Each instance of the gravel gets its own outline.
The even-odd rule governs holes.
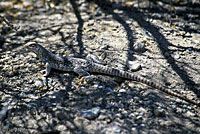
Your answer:
[[[38,41],[46,48],[57,54],[65,56],[85,57],[89,54],[93,54],[99,57],[105,54],[104,60],[107,65],[129,71],[133,70],[133,73],[159,83],[164,86],[168,86],[169,89],[196,101],[198,101],[199,87],[200,83],[199,70],[200,63],[199,42],[200,34],[194,30],[199,28],[199,24],[193,23],[188,21],[187,25],[188,31],[184,31],[182,22],[186,22],[180,17],[172,26],[165,20],[167,13],[152,13],[148,10],[144,8],[138,9],[138,12],[125,10],[120,3],[111,6],[107,9],[106,5],[101,6],[92,2],[78,0],[80,1],[68,1],[65,3],[57,5],[53,3],[43,6],[39,1],[33,9],[30,2],[20,4],[25,6],[23,12],[20,6],[16,7],[22,15],[19,14],[19,19],[15,19],[12,23],[21,26],[18,31],[12,30],[3,35],[2,31],[4,27],[0,26],[1,39],[0,50],[0,133],[25,133],[88,133],[93,134],[98,133],[121,134],[138,133],[162,133],[166,134],[175,133],[200,134],[200,113],[197,106],[192,105],[142,84],[137,82],[100,74],[94,74],[88,76],[83,83],[78,76],[71,72],[65,72],[53,70],[48,78],[43,77],[41,73],[45,68],[42,62],[32,53],[27,51],[23,46],[26,42],[33,41]],[[0,2],[1,7],[2,4],[13,5],[11,2],[5,3]],[[11,105],[5,105],[11,101],[16,102]],[[135,51],[135,45],[142,48]],[[4,15],[4,12],[0,12],[0,15]],[[73,9],[77,6],[79,10]]]

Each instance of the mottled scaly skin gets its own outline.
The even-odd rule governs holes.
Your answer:
[[[46,76],[49,75],[51,68],[64,71],[72,71],[80,75],[81,76],[89,75],[88,71],[89,72],[94,73],[94,72],[99,73],[106,74],[119,77],[128,79],[143,83],[149,86],[157,89],[166,93],[170,95],[186,101],[187,102],[195,105],[200,106],[200,104],[183,96],[178,95],[178,94],[173,92],[166,88],[165,88],[159,84],[142,77],[129,72],[110,67],[94,62],[90,60],[78,58],[70,57],[64,57],[58,56],[52,53],[40,45],[34,42],[29,42],[31,43],[27,43],[26,47],[30,49],[32,51],[37,54],[37,55],[46,65]]]
[[[128,79],[143,83],[149,86],[164,92],[170,95],[186,101],[187,102],[188,102],[195,105],[200,106],[200,104],[183,96],[178,95],[178,94],[173,92],[166,88],[165,88],[159,84],[156,83],[145,78],[138,75],[136,75],[132,73],[125,71],[114,68],[109,67],[94,63],[92,63],[92,67],[88,70],[90,70],[90,72],[95,72],[99,73],[106,74],[114,76],[118,76],[119,77]]]

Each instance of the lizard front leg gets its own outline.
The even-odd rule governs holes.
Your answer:
[[[50,73],[51,69],[50,64],[47,62],[46,61],[45,68],[46,66],[45,73],[43,76],[47,77]]]

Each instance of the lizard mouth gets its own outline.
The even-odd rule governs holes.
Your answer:
[[[24,45],[25,48],[29,48],[30,42],[29,42]]]

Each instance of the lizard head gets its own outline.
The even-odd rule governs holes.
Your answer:
[[[35,53],[36,54],[40,54],[38,53],[42,50],[40,49],[43,49],[43,47],[37,43],[35,42],[28,42],[25,46],[27,49]]]

